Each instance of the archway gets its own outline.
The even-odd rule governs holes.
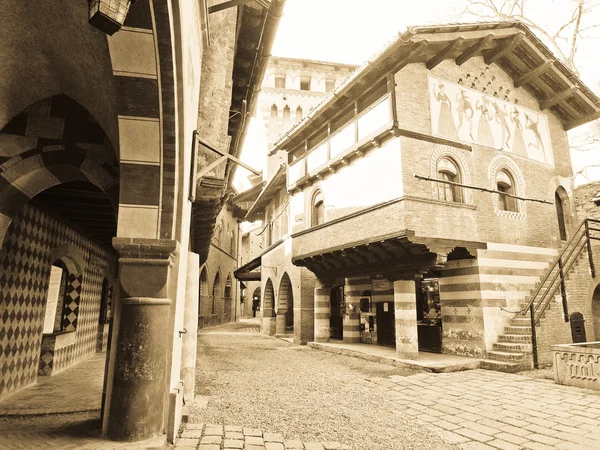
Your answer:
[[[281,280],[278,293],[277,330],[277,334],[288,334],[294,332],[294,304],[292,283],[288,274],[284,273]]]
[[[0,187],[0,270],[4,277],[2,284],[6,294],[0,296],[0,311],[11,311],[0,319],[0,328],[21,339],[22,345],[14,346],[0,363],[3,377],[12,381],[0,386],[0,400],[9,394],[18,402],[19,391],[36,382],[37,376],[54,375],[83,361],[94,368],[92,377],[104,378],[104,355],[95,355],[106,350],[110,327],[107,323],[111,316],[110,302],[111,290],[106,284],[106,274],[116,274],[117,258],[111,240],[116,236],[116,213],[119,200],[119,169],[116,153],[102,127],[82,105],[65,95],[55,95],[31,105],[8,121],[0,131],[3,160],[0,175],[6,181]],[[100,409],[102,386],[98,390],[90,389],[85,409],[96,403]],[[52,400],[57,408],[70,401],[68,395],[58,394]]]
[[[221,322],[220,318],[223,311],[223,301],[221,287],[221,279],[219,270],[217,272],[214,279],[213,284],[211,299],[211,324],[216,324]]]
[[[262,324],[263,328],[263,332],[269,335],[275,334],[275,298],[273,285],[270,277],[265,284],[264,292],[262,298],[263,305],[262,309],[263,313]]]
[[[598,284],[595,289],[592,296],[592,313],[594,329],[594,341],[600,341],[600,284]]]
[[[260,310],[261,294],[260,286],[254,290],[254,291],[252,295],[252,317],[256,317],[258,311]]]

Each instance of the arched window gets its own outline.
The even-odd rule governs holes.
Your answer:
[[[291,111],[289,105],[285,105],[285,106],[283,110],[283,126],[286,130],[290,128],[291,126]]]
[[[438,161],[437,168],[437,177],[438,179],[454,183],[461,183],[462,179],[460,171],[455,161],[448,157],[443,157]],[[461,187],[445,183],[438,183],[438,199],[444,201],[462,203],[463,201],[462,189]]]
[[[499,209],[502,210],[512,212],[518,212],[518,207],[517,200],[513,197],[508,196],[511,195],[516,195],[514,177],[506,170],[500,170],[496,175],[496,189],[500,192],[499,197]]]
[[[112,318],[112,287],[106,277],[103,281],[102,293],[100,309],[100,323],[108,323]]]
[[[266,213],[265,216],[265,232],[264,230],[265,236],[265,243],[266,247],[269,247],[272,243],[272,216],[271,207],[267,207]]]
[[[207,275],[207,271],[205,266],[200,273],[199,288],[199,300],[198,315],[204,315],[203,307],[206,303],[206,300],[209,294],[208,282]]]
[[[212,292],[212,305],[211,312],[212,314],[216,314],[216,302],[221,296],[220,275],[218,272],[217,273],[214,280]]]
[[[311,226],[316,226],[324,223],[324,211],[325,213],[323,196],[321,191],[317,191],[314,195],[312,200],[311,221]]]
[[[227,280],[226,278],[224,293],[224,298],[228,299],[231,298],[231,292],[232,282],[231,275],[228,275]]]
[[[286,77],[285,73],[279,73],[275,75],[275,88],[279,88],[284,89],[285,87],[286,81]]]
[[[565,203],[561,197],[558,190],[555,193],[555,207],[556,207],[560,239],[563,241],[567,240],[566,224],[564,210],[565,212]]]
[[[301,106],[298,106],[296,110],[296,116],[295,118],[296,122],[300,122],[302,120],[303,116],[303,111]]]

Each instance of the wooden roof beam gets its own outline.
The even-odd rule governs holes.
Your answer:
[[[491,45],[494,38],[495,37],[493,33],[491,33],[468,48],[460,55],[455,59],[456,65],[461,65],[482,50],[487,49]]]
[[[574,95],[578,90],[578,86],[573,86],[559,93],[540,102],[540,109],[543,110],[547,109],[556,104],[561,102]]]
[[[439,64],[444,60],[449,58],[451,54],[455,51],[461,46],[464,41],[464,37],[460,36],[432,57],[426,64],[426,69],[431,70]]]
[[[423,40],[415,42],[412,48],[409,53],[398,62],[390,72],[397,72],[408,64],[411,63],[413,58],[418,56],[422,54],[424,50],[428,47],[430,41],[424,38]]]
[[[554,64],[554,60],[549,60],[532,70],[527,72],[517,79],[514,83],[515,87],[518,88],[528,83],[542,74],[551,68]]]
[[[518,43],[524,38],[524,32],[519,32],[509,39],[506,39],[503,43],[499,43],[494,49],[490,49],[486,54],[484,58],[485,63],[489,65],[508,54],[511,50],[515,48]]]

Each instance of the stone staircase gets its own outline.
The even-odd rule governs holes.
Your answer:
[[[523,316],[519,311],[510,320],[510,324],[505,326],[504,333],[499,336],[497,342],[493,344],[493,350],[487,352],[487,358],[482,361],[481,368],[491,370],[506,372],[517,372],[533,368],[532,357],[531,324],[529,315]],[[519,308],[523,309],[527,308],[531,297],[527,296],[524,300],[519,303]],[[546,311],[551,310],[553,306],[551,301],[547,306]],[[546,312],[541,315],[539,321],[544,319]],[[531,290],[530,295],[534,292],[537,287],[537,283],[535,288]],[[539,293],[544,294],[544,289]]]

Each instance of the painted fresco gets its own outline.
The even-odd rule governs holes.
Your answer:
[[[432,133],[446,138],[468,142],[524,156],[553,166],[548,124],[546,116],[524,107],[497,98],[461,85],[432,77],[428,77]]]

